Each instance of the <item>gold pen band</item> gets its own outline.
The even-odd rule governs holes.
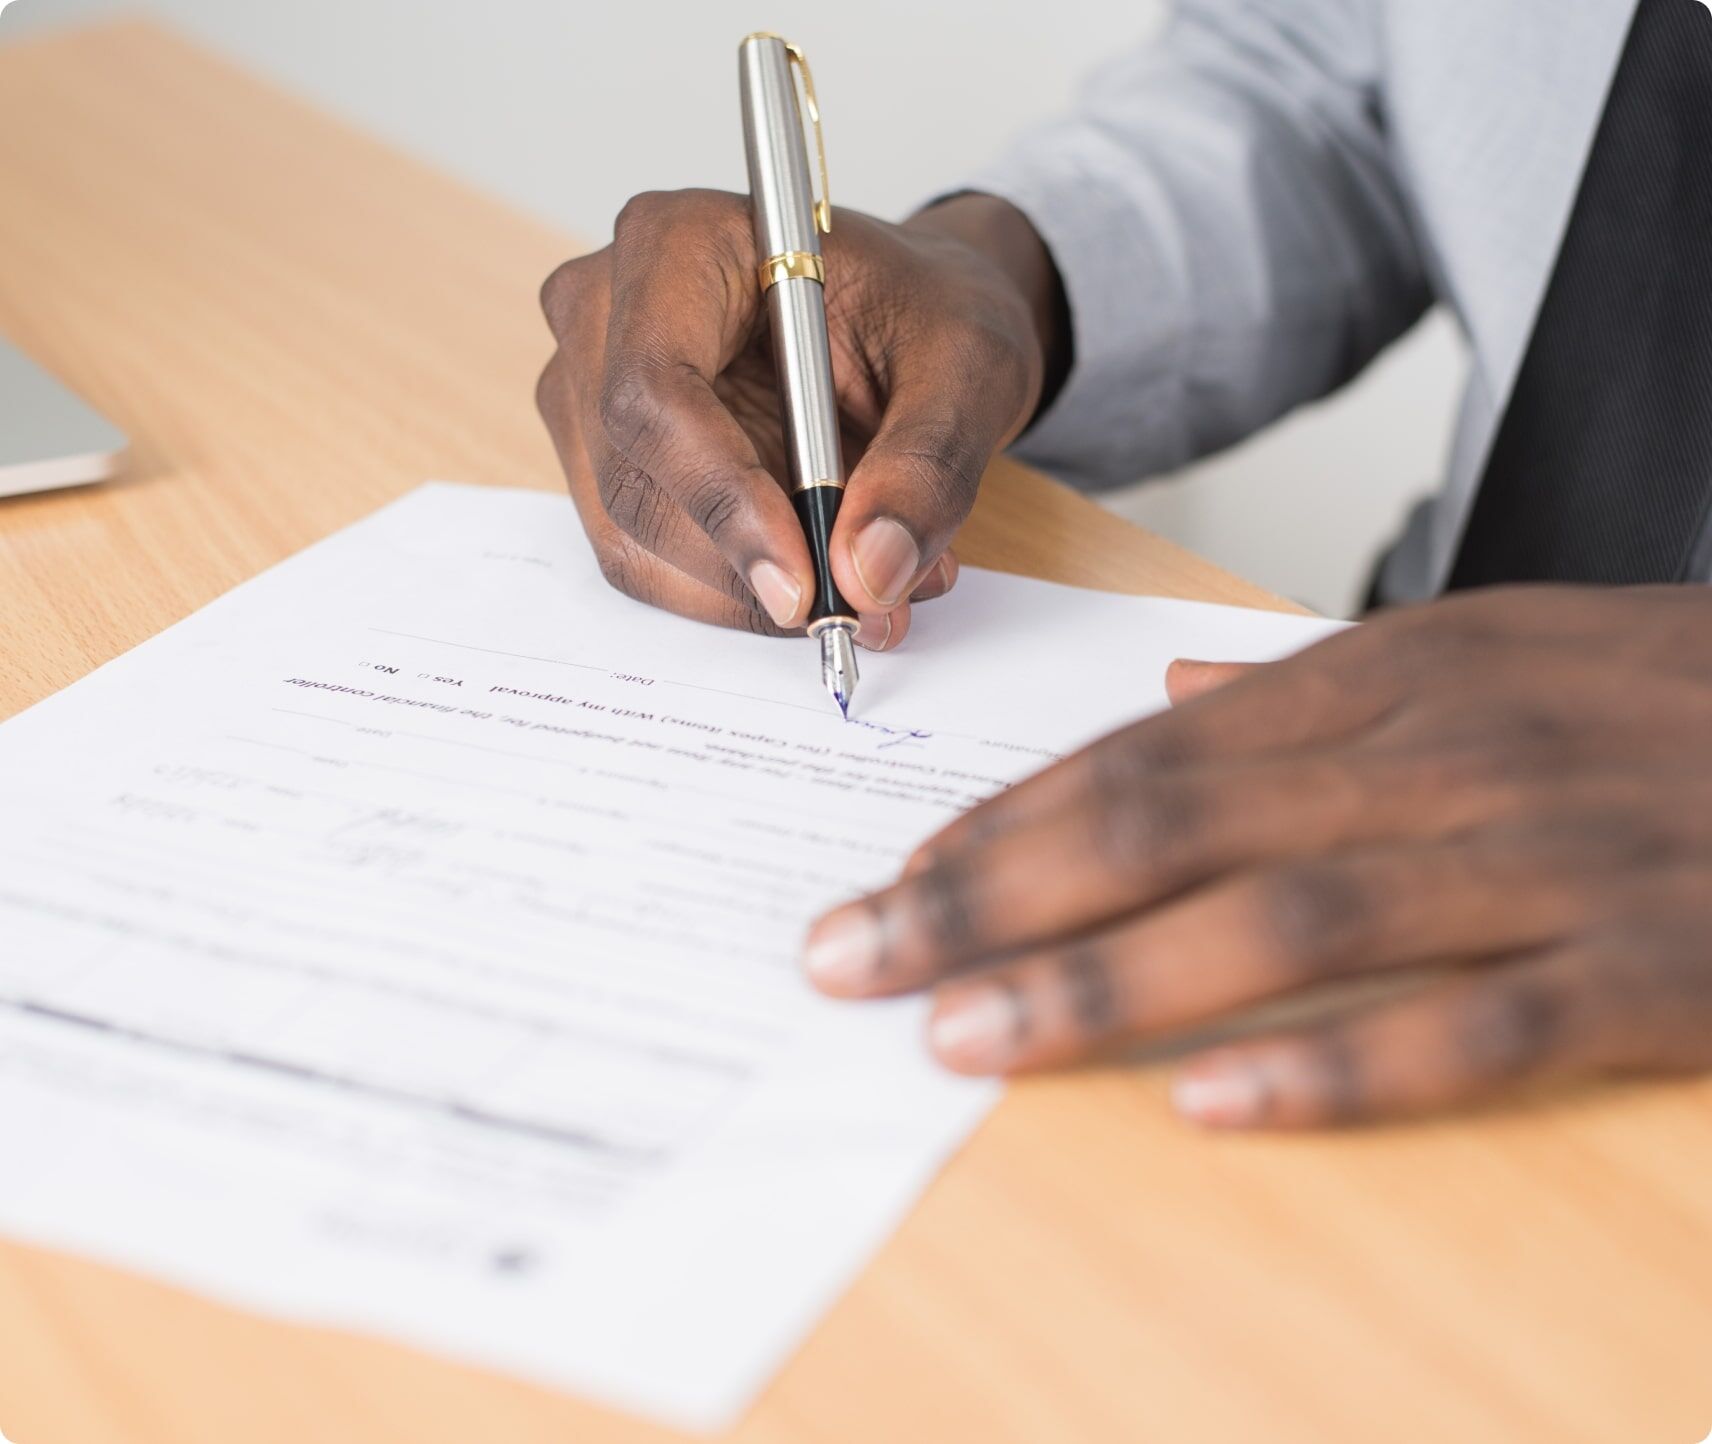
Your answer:
[[[822,256],[816,253],[797,251],[791,251],[772,256],[763,263],[759,271],[762,292],[766,291],[779,282],[786,280],[806,278],[824,284],[824,265]]]
[[[805,492],[818,488],[829,487],[841,490],[845,488],[846,484],[844,480],[824,478],[800,483],[793,488],[793,494]]]

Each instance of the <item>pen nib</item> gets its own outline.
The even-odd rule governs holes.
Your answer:
[[[844,720],[848,721],[850,706],[859,677],[853,640],[854,628],[844,624],[829,624],[819,630],[823,682],[839,709]]]

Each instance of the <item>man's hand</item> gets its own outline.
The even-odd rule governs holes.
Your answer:
[[[805,964],[822,989],[849,998],[938,986],[929,1037],[940,1058],[961,1072],[1002,1073],[1071,1061],[1115,1041],[1165,1035],[1311,984],[1390,970],[1449,965],[1448,977],[1347,1019],[1224,1047],[1189,1062],[1173,1093],[1182,1112],[1214,1126],[1311,1126],[1419,1112],[1470,1102],[1520,1081],[1622,1070],[1692,1069],[1712,1063],[1712,589],[1683,587],[1606,591],[1540,588],[1475,594],[1390,614],[1283,662],[1252,669],[1174,665],[1174,710],[1121,731],[976,809],[926,843],[894,887],[829,914],[811,931]]]
[[[620,213],[611,246],[556,269],[543,288],[542,305],[559,345],[538,386],[538,402],[558,450],[576,504],[608,580],[634,597],[690,617],[762,632],[788,632],[802,626],[813,600],[813,574],[801,529],[786,492],[780,414],[748,201],[735,195],[703,191],[638,195]],[[992,198],[966,195],[933,208],[901,228],[840,210],[825,244],[828,325],[850,477],[832,544],[833,575],[863,621],[859,640],[877,649],[898,644],[907,629],[910,603],[946,592],[957,576],[949,542],[971,508],[985,464],[1031,417],[1052,367],[1066,365],[1062,293],[1044,247],[1020,212]]]

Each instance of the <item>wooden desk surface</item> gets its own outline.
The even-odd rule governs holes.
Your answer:
[[[1157,1074],[1117,1068],[1019,1085],[732,1437],[764,1444],[1085,1444],[1158,1439],[1200,1444],[1693,1442],[1712,1427],[1712,1084],[1616,1090],[1448,1123],[1325,1139],[1205,1139],[1171,1120]],[[0,49],[0,330],[76,385],[137,438],[129,479],[119,486],[0,503],[0,717],[46,695],[254,573],[431,476],[557,489],[558,475],[530,398],[548,343],[533,296],[570,242],[324,118],[153,28],[123,23]],[[469,1444],[632,1444],[671,1437],[653,1427],[385,1343],[256,1319],[77,1259],[0,1244],[0,1427],[23,1444]],[[1265,605],[1266,595],[1017,467],[996,466],[963,544],[969,561],[1094,586]]]

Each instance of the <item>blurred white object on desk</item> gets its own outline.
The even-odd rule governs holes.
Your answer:
[[[128,441],[122,432],[15,348],[0,339],[0,496],[79,485],[111,478],[117,471]]]

